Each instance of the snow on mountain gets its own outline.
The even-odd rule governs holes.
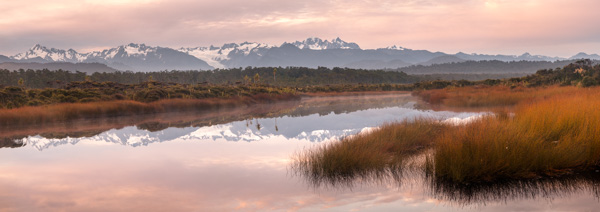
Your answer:
[[[130,44],[104,50],[81,54],[71,49],[67,50],[63,50],[36,45],[26,52],[11,57],[11,59],[18,61],[29,62],[49,63],[56,62],[85,63],[101,63],[116,69],[124,70],[141,71],[180,70],[201,70],[214,69],[209,64],[198,58],[185,53],[169,48],[148,46],[144,44],[138,44],[130,43]]]
[[[76,51],[72,49],[66,50],[57,49],[53,48],[48,49],[47,47],[37,44],[24,53],[20,53],[16,55],[11,57],[11,59],[20,60],[26,60],[38,58],[54,62],[82,62],[87,58],[87,54],[80,54],[76,52]]]
[[[394,50],[398,50],[400,51],[407,50],[407,49],[400,46],[394,45],[392,46],[390,46],[383,49]]]
[[[130,56],[137,57],[143,57],[147,56],[149,52],[156,52],[157,47],[150,47],[143,44],[134,44],[130,44],[100,51],[96,51],[89,53],[79,53],[73,49],[65,50],[50,48],[37,44],[24,53],[20,53],[11,57],[11,59],[20,60],[25,60],[39,58],[46,60],[49,62],[83,62],[89,59],[101,59],[108,60],[113,59],[117,56],[124,57]]]
[[[227,68],[252,66],[259,67],[266,66],[341,67],[349,67],[373,69],[391,67],[401,67],[413,64],[423,64],[430,60],[444,56],[453,56],[459,58],[451,61],[471,60],[478,61],[486,60],[515,61],[548,61],[567,60],[567,58],[551,57],[526,53],[519,55],[502,55],[468,54],[460,52],[456,54],[448,54],[423,50],[412,50],[395,45],[384,48],[362,50],[357,43],[343,41],[340,37],[330,40],[325,40],[315,37],[311,37],[304,40],[291,43],[286,42],[279,46],[275,46],[256,42],[228,43],[221,46],[197,47],[190,48],[186,47],[176,49],[132,43],[103,50],[86,53],[79,53],[72,49],[65,50],[46,47],[38,44],[25,52],[9,57],[0,57],[0,62],[13,62],[17,63],[28,62],[45,64],[55,62],[78,63],[101,63],[118,70],[145,71],[178,70],[206,70],[216,68]],[[583,58],[600,59],[600,55],[580,53],[568,59],[579,59]],[[321,51],[334,49],[337,51]]]
[[[312,37],[302,41],[297,41],[291,44],[301,49],[321,50],[330,49],[360,49],[360,47],[355,43],[349,43],[340,39],[339,37],[330,41],[321,39],[316,37]]]
[[[122,58],[127,57],[133,57],[142,58],[146,57],[150,53],[156,53],[159,47],[151,47],[144,44],[138,44],[130,43],[130,44],[117,47],[100,51],[96,51],[91,53],[90,52],[88,57],[91,59],[100,59],[109,60],[114,59],[118,57]]]
[[[210,47],[181,48],[177,51],[183,52],[205,61],[210,65],[216,68],[228,68],[221,62],[231,60],[230,54],[238,54],[243,56],[247,56],[252,53],[262,56],[262,52],[272,47],[272,46],[266,44],[251,42],[243,42],[245,43],[237,44],[233,43],[225,44],[221,47],[215,47],[211,45]]]

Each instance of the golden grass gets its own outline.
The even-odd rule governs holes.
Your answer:
[[[249,97],[238,97],[226,99],[215,98],[207,99],[175,99],[161,100],[149,103],[145,103],[128,100],[109,101],[85,103],[65,103],[52,105],[31,107],[25,107],[13,109],[0,109],[0,126],[31,125],[82,119],[131,115],[149,114],[158,113],[179,111],[202,110],[224,108],[228,108],[243,105],[248,105],[260,102],[271,102],[281,100],[295,99],[297,96],[289,94],[271,95],[259,94]]]
[[[491,86],[455,87],[451,87],[443,89],[415,91],[413,95],[418,96],[428,103],[442,105],[450,107],[464,107],[468,108],[477,107],[490,107],[513,106],[525,101],[534,101],[548,98],[552,96],[564,94],[573,94],[579,92],[581,88],[573,87],[560,87],[556,86],[548,87],[539,87],[533,88],[519,87],[513,88],[506,86],[500,85],[498,86]]]
[[[475,181],[491,181],[503,178],[527,178],[545,175],[554,175],[576,171],[581,171],[597,167],[600,162],[600,99],[596,98],[600,95],[600,89],[575,89],[579,92],[565,94],[561,94],[538,101],[519,105],[516,110],[515,118],[506,118],[488,117],[447,132],[437,138],[434,156],[430,162],[436,177],[446,178],[456,182]]]
[[[357,179],[367,180],[374,177],[379,177],[386,174],[398,174],[406,158],[431,146],[434,137],[442,132],[447,127],[432,120],[419,119],[411,122],[406,121],[395,123],[386,124],[367,134],[360,134],[342,139],[338,142],[333,142],[298,153],[294,157],[293,169],[298,173],[306,177],[313,185],[328,184],[348,184]]]
[[[422,166],[428,175],[436,179],[458,183],[491,182],[506,179],[527,179],[545,176],[553,176],[596,169],[600,164],[600,97],[600,88],[555,87],[541,88],[524,88],[514,89],[499,87],[488,87],[481,90],[471,88],[445,89],[428,93],[447,96],[440,104],[449,104],[453,106],[472,106],[470,107],[516,105],[513,109],[515,116],[510,116],[506,112],[487,116],[464,125],[450,126],[431,121],[404,122],[386,125],[372,133],[356,136],[306,151],[296,156],[295,167],[312,181],[335,180],[343,180],[383,173],[388,170],[401,168],[403,157],[419,152],[424,147],[433,146],[433,151]]]

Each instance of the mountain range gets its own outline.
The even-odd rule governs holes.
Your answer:
[[[302,41],[286,42],[278,46],[254,42],[230,43],[219,46],[181,48],[177,49],[133,43],[99,51],[80,53],[72,49],[66,50],[46,47],[38,44],[25,52],[10,56],[0,56],[0,63],[10,63],[10,66],[0,64],[0,68],[13,69],[33,67],[58,68],[75,71],[71,69],[89,72],[120,70],[141,71],[184,70],[204,70],[245,67],[298,66],[315,68],[320,66],[327,67],[343,67],[368,69],[399,68],[414,65],[426,65],[472,61],[494,60],[503,61],[549,61],[579,59],[587,58],[592,59],[600,59],[600,55],[581,53],[569,58],[551,57],[526,53],[518,56],[514,55],[494,55],[457,53],[453,54],[423,50],[414,50],[396,46],[374,49],[361,49],[358,44],[345,41],[339,38],[328,40],[313,37]],[[65,66],[69,64],[92,63],[94,68],[77,66]]]

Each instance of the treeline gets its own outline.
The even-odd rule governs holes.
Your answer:
[[[564,86],[570,85],[575,86],[587,87],[600,85],[600,65],[588,59],[583,60],[579,60],[573,63],[567,65],[562,68],[550,69],[543,69],[538,71],[534,74],[519,79],[528,86],[533,86],[552,85],[556,84]]]
[[[124,84],[136,84],[152,80],[160,82],[184,84],[241,84],[258,83],[279,86],[296,86],[319,85],[348,84],[411,83],[416,82],[422,79],[408,75],[402,72],[393,72],[380,70],[376,71],[344,68],[335,68],[331,69],[322,67],[316,69],[303,67],[249,67],[245,68],[219,69],[209,71],[172,71],[150,72],[131,72],[95,73],[88,75],[82,72],[70,72],[62,70],[52,71],[46,69],[40,70],[20,70],[16,71],[0,70],[0,85],[11,86],[24,86],[30,88],[62,87],[70,82],[79,81],[114,82]]]
[[[476,81],[460,80],[438,80],[419,82],[413,84],[413,90],[424,90],[445,88],[451,86],[456,87],[460,87],[476,85],[487,85],[491,86],[498,85],[503,85],[512,87],[516,87],[520,86],[525,87],[533,87],[554,85],[567,86],[574,86],[587,87],[600,85],[600,65],[589,59],[584,59],[568,64],[561,68],[551,69],[545,69],[539,70],[534,74],[529,75],[522,77],[517,77],[502,79],[488,79]]]
[[[490,61],[469,61],[452,63],[436,64],[426,66],[422,65],[416,65],[395,69],[388,69],[391,70],[402,72],[409,74],[449,74],[453,73],[472,74],[492,74],[521,73],[532,74],[541,69],[553,69],[558,67],[562,67],[574,62],[574,60],[557,61],[553,62],[547,61],[515,61],[507,62],[495,60]]]
[[[37,106],[61,103],[77,103],[100,102],[120,100],[129,100],[148,103],[168,99],[212,99],[216,98],[225,99],[233,99],[243,97],[267,96],[271,98],[283,95],[289,95],[296,96],[301,93],[344,92],[385,91],[409,91],[414,89],[413,84],[344,84],[317,86],[300,86],[296,87],[274,86],[256,83],[233,85],[195,84],[188,84],[166,83],[151,80],[135,84],[124,84],[112,82],[103,82],[85,81],[71,82],[60,88],[46,88],[40,89],[17,86],[0,86],[0,109],[5,108],[9,109],[27,106]]]
[[[63,70],[52,71],[47,69],[37,70],[22,70],[12,71],[0,69],[0,86],[20,86],[30,88],[61,88],[72,82],[82,81],[113,82],[124,84],[137,84],[151,80],[159,82],[183,84],[216,84],[220,85],[233,84],[243,84],[256,83],[275,86],[288,86],[293,87],[350,84],[408,84],[418,82],[437,80],[471,80],[498,79],[524,76],[524,74],[507,73],[491,74],[435,74],[409,75],[403,72],[384,70],[370,70],[343,68],[335,68],[331,69],[323,67],[316,68],[294,67],[248,67],[246,68],[218,69],[210,71],[177,71],[143,72],[118,71],[109,73],[94,73],[90,75],[83,72],[71,72]]]

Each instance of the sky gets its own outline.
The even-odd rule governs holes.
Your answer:
[[[0,54],[9,56],[26,50],[37,44],[55,48],[66,49],[72,48],[83,53],[131,43],[144,43],[148,45],[177,48],[215,45],[219,46],[225,43],[250,41],[275,45],[313,37],[328,39],[339,37],[345,41],[358,43],[363,49],[373,49],[396,45],[408,48],[453,53],[462,52],[471,53],[520,55],[526,52],[550,56],[569,57],[579,52],[600,53],[600,25],[595,22],[600,19],[600,1],[596,0],[356,0],[352,1],[334,0],[220,0],[216,1],[194,0],[24,0],[18,1],[0,0]]]

